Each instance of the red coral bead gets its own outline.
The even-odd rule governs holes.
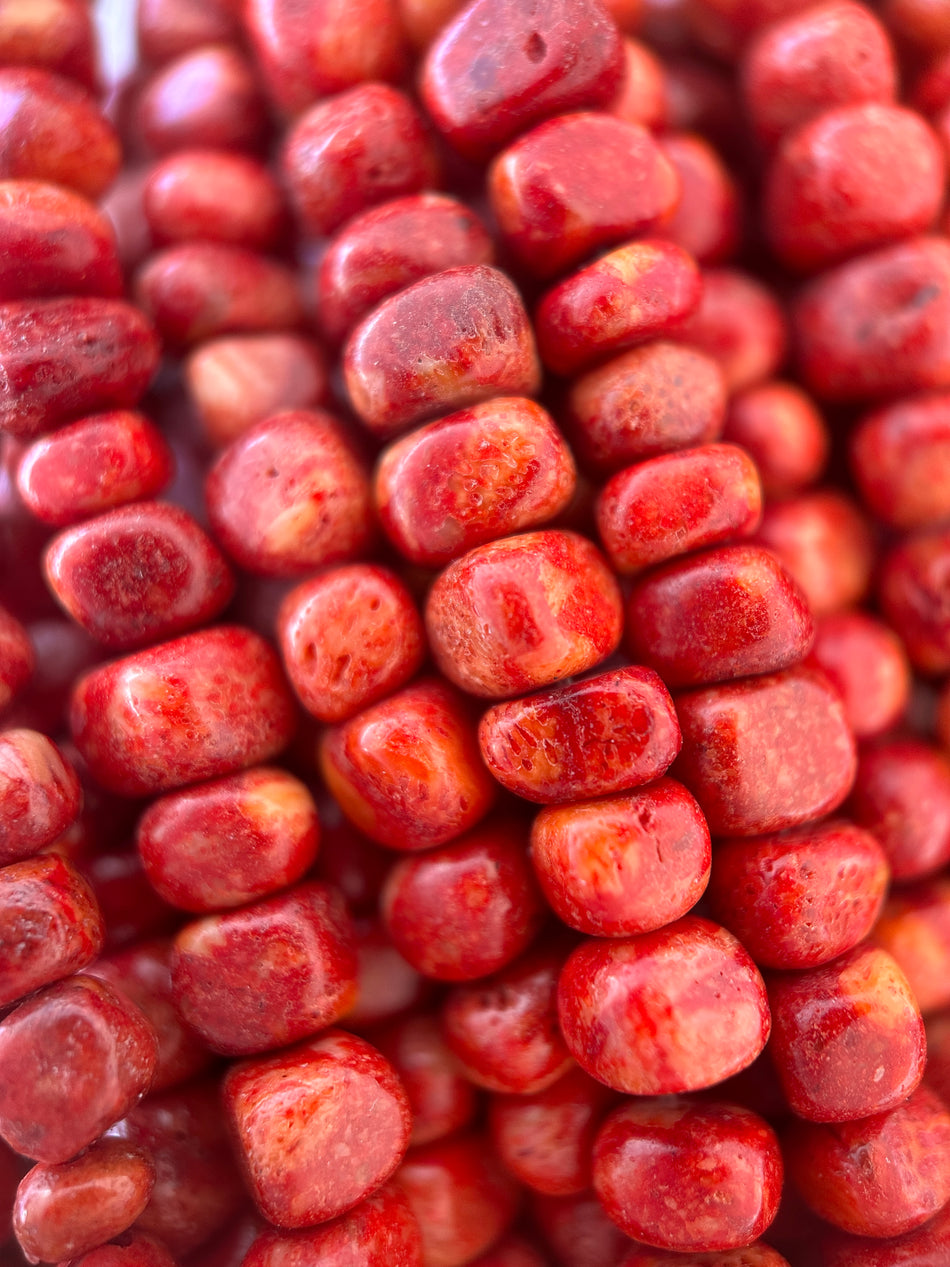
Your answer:
[[[98,87],[95,29],[89,7],[81,0],[50,0],[39,6],[22,4],[15,0],[7,0],[0,8],[0,64],[39,67],[76,80],[92,91]]]
[[[81,791],[78,777],[73,767],[51,740],[41,733],[25,728],[0,731],[0,864],[5,865],[29,857],[51,843],[75,821],[81,806]]]
[[[932,1013],[950,1005],[950,881],[942,875],[896,889],[890,895],[872,932],[871,939],[891,955],[904,973],[923,1014]]]
[[[67,189],[35,180],[0,180],[0,301],[53,297],[66,293],[114,298],[122,294],[123,285],[113,230],[107,217],[87,199]]]
[[[771,290],[757,278],[738,269],[721,267],[706,269],[702,275],[702,295],[698,308],[681,330],[680,337],[715,358],[721,369],[730,392],[739,391],[775,376],[784,361],[788,342],[788,325],[784,310]]]
[[[740,247],[743,225],[743,209],[738,187],[725,164],[710,144],[699,136],[685,133],[673,133],[660,139],[661,150],[679,176],[681,196],[675,209],[659,230],[660,234],[684,248],[702,265],[720,264],[732,258]]]
[[[395,1022],[383,1031],[374,1033],[374,1043],[394,1066],[407,1092],[413,1116],[411,1145],[422,1145],[452,1134],[468,1125],[474,1117],[477,1109],[476,1092],[470,1081],[464,1076],[442,1034],[437,1014],[422,1014],[407,1017]]]
[[[847,611],[828,614],[817,622],[815,640],[808,662],[822,670],[834,684],[843,699],[847,721],[855,736],[862,739],[877,736],[897,724],[907,709],[911,686],[911,673],[905,649],[898,635],[881,621],[861,611]]]
[[[950,519],[950,393],[934,392],[900,400],[868,415],[855,427],[850,437],[850,465],[865,504],[876,517],[892,527],[903,529],[930,528]]]
[[[233,42],[238,34],[236,6],[232,0],[140,0],[136,10],[136,31],[140,55],[147,61],[154,64],[162,64],[204,44]]]
[[[946,588],[947,582],[947,560],[950,555],[950,528],[917,531],[895,544],[884,554],[877,579],[878,597],[885,616],[897,632],[914,667],[925,674],[943,674],[950,666],[950,621],[947,614]]]
[[[730,401],[723,434],[725,439],[746,449],[757,467],[766,498],[783,498],[802,491],[819,479],[824,470],[830,445],[830,438],[823,417],[807,394],[794,384],[781,381],[760,383],[736,394]]]
[[[166,1248],[150,1237],[133,1230],[121,1234],[108,1244],[100,1246],[79,1258],[69,1260],[68,1267],[177,1267],[176,1263]]]
[[[789,1267],[788,1261],[774,1249],[762,1242],[756,1242],[752,1245],[740,1249],[704,1254],[690,1254],[687,1260],[678,1252],[635,1246],[618,1262],[617,1267],[674,1267],[678,1264],[682,1267],[685,1261],[692,1267]],[[586,1262],[578,1267],[588,1267]]]
[[[899,881],[914,880],[939,871],[950,862],[950,761],[946,753],[918,738],[884,739],[862,749],[851,801],[851,811],[856,821],[876,836],[885,852],[894,878]]]
[[[243,155],[208,149],[180,150],[154,165],[142,190],[142,210],[157,244],[201,239],[220,242],[253,250],[266,250],[276,245],[285,223],[284,198],[275,179],[261,163]]]
[[[10,703],[30,682],[36,667],[36,656],[33,642],[26,628],[4,608],[0,607],[0,716]]]

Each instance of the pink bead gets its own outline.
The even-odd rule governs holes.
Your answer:
[[[107,218],[87,198],[40,180],[0,180],[0,301],[53,297],[66,293],[114,298],[120,296],[123,286],[113,230]]]
[[[60,751],[46,736],[30,729],[10,729],[0,732],[0,864],[5,865],[31,856],[51,843],[75,821],[81,807],[81,792],[78,778],[73,768]]]

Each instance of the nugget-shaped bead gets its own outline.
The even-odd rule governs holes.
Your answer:
[[[11,729],[0,732],[0,866],[33,855],[60,836],[75,821],[80,809],[82,796],[78,777],[72,766],[52,741],[39,732],[28,729]]]
[[[441,566],[478,545],[542,523],[558,514],[570,501],[576,486],[576,473],[570,450],[546,411],[532,401],[518,397],[505,397],[481,403],[419,428],[393,443],[380,458],[374,482],[375,502],[386,534],[404,557],[423,566]]]
[[[223,452],[207,476],[205,493],[212,530],[229,555],[245,569],[268,576],[301,576],[324,565],[352,558],[367,547],[372,536],[369,477],[337,420],[321,409],[285,412],[266,419],[244,433]]]
[[[156,1062],[157,1042],[154,1030],[139,1009],[109,985],[81,974],[46,988],[9,1013],[0,1024],[0,1135],[18,1152],[43,1162],[60,1163],[74,1156],[131,1108],[149,1087]]]
[[[702,807],[713,834],[753,835],[787,828],[827,814],[841,804],[852,786],[856,765],[854,741],[846,722],[840,698],[824,674],[803,665],[774,674],[683,693],[675,699],[683,737],[683,749],[673,773],[691,789]]]
[[[40,67],[64,76],[74,78],[92,91],[99,87],[96,60],[95,37],[92,16],[81,0],[50,0],[38,7],[31,4],[25,6],[17,0],[7,0],[0,8],[0,64]]]
[[[621,791],[654,780],[668,768],[679,751],[681,740],[673,704],[661,679],[649,669],[631,666],[489,708],[479,725],[479,741],[486,764],[502,785],[526,799],[540,803],[569,802]]]
[[[131,649],[209,622],[222,611],[234,594],[235,580],[220,550],[187,512],[170,503],[141,502],[103,514],[60,533],[45,551],[44,565],[47,582],[61,606],[98,641],[109,648]]]
[[[54,855],[29,859],[0,868],[0,1007],[11,1003],[86,966],[100,953],[104,939],[104,925],[97,901],[88,883],[69,863]]]
[[[346,387],[354,410],[374,434],[386,439],[433,415],[458,409],[498,395],[531,395],[539,388],[540,374],[531,327],[518,291],[503,273],[482,264],[445,270],[421,280],[383,301],[352,333],[345,348],[343,366]]]
[[[703,547],[750,534],[758,527],[762,511],[762,490],[757,471],[750,457],[739,446],[720,444],[660,456],[620,471],[609,480],[598,497],[596,511],[598,530],[615,569],[628,574]]]
[[[477,0],[446,25],[430,48],[423,64],[421,90],[427,111],[454,148],[470,159],[483,159],[534,124],[546,118],[574,109],[606,107],[617,93],[624,59],[620,35],[605,9],[586,0],[555,0],[541,9],[525,0]]]
[[[784,311],[775,294],[758,278],[737,269],[720,267],[704,270],[702,277],[702,296],[698,308],[681,330],[681,338],[717,359],[730,392],[739,391],[774,376],[778,372],[785,357],[788,339],[787,322]]]
[[[862,748],[851,804],[851,812],[858,823],[876,836],[885,852],[894,878],[900,881],[914,880],[938,871],[950,861],[950,761],[945,752],[921,740],[909,737],[883,741]]]
[[[404,1084],[413,1112],[412,1145],[420,1145],[450,1135],[469,1124],[475,1116],[478,1107],[475,1088],[462,1073],[442,1034],[438,1014],[426,1013],[407,1017],[374,1034],[374,1043],[392,1063]]]
[[[488,187],[495,218],[507,246],[522,266],[537,277],[550,278],[579,263],[599,249],[641,234],[667,219],[679,198],[680,186],[676,171],[646,129],[603,114],[584,113],[554,118],[527,133],[496,159],[489,174]]]
[[[71,706],[71,723],[74,740],[96,779],[105,787],[121,795],[142,796],[231,773],[269,759],[282,750],[292,737],[296,721],[294,705],[273,649],[257,635],[239,626],[222,626],[190,634],[92,670],[75,685]]]
[[[443,673],[468,692],[485,697],[502,697],[546,685],[591,668],[612,653],[619,642],[623,620],[618,586],[599,551],[586,539],[570,532],[551,530],[520,535],[477,547],[444,570],[431,588],[424,617],[433,655]]]
[[[231,1068],[224,1081],[225,1105],[235,1132],[241,1161],[255,1202],[268,1220],[283,1228],[309,1227],[341,1215],[373,1193],[392,1175],[407,1149],[412,1119],[406,1094],[390,1064],[373,1048],[357,1036],[334,1030],[271,1057],[248,1060]]]
[[[30,511],[44,522],[62,527],[128,503],[157,495],[169,484],[174,471],[174,458],[161,432],[143,415],[123,410],[86,417],[34,442],[26,450],[17,469],[17,488]]]
[[[659,147],[679,177],[681,197],[673,212],[659,228],[658,233],[681,246],[703,265],[718,264],[733,258],[740,244],[742,229],[742,207],[737,186],[724,162],[709,143],[697,135],[674,133],[661,139]]]
[[[616,937],[654,931],[684,916],[702,896],[710,871],[710,835],[702,814],[692,795],[673,779],[661,779],[651,787],[625,796],[544,809],[536,818],[531,830],[531,857],[543,891],[554,912],[568,925],[591,936]]]
[[[52,297],[66,293],[114,298],[122,293],[122,278],[116,250],[115,236],[107,217],[88,200],[66,189],[34,180],[0,180],[0,301]]]
[[[896,1106],[921,1082],[926,1054],[923,1022],[909,984],[894,959],[883,950],[864,943],[823,966],[773,976],[768,985],[773,1021],[771,1052],[788,1104],[798,1116],[817,1122],[846,1122]]]
[[[243,155],[210,149],[181,150],[159,162],[151,169],[142,192],[142,209],[156,243],[166,243],[202,239],[263,251],[275,246],[285,225],[284,199],[276,180],[262,164]]]
[[[950,556],[950,529],[917,532],[896,544],[884,555],[877,581],[878,596],[885,616],[900,636],[913,665],[925,674],[943,674],[950,668],[950,617],[947,610],[948,560]]]
[[[923,1014],[931,1013],[950,1006],[950,881],[942,875],[893,890],[871,935],[873,941],[891,954],[905,975]]]
[[[803,593],[775,557],[761,547],[736,545],[708,551],[668,563],[638,580],[631,593],[627,610],[627,645],[632,658],[656,669],[671,687],[691,686],[776,671],[802,661],[812,642],[813,621]]]
[[[36,667],[36,656],[33,643],[25,626],[4,608],[0,606],[0,715],[13,698],[29,683]]]
[[[316,274],[317,317],[322,332],[334,342],[341,342],[352,328],[386,297],[428,275],[464,265],[491,264],[494,258],[494,244],[478,215],[456,199],[442,194],[426,193],[397,199],[353,217],[334,238],[323,257]]]
[[[538,305],[535,321],[540,355],[547,368],[560,375],[571,375],[634,345],[680,331],[699,305],[703,285],[695,262],[680,246],[656,239],[633,242],[618,248],[565,279],[545,294]]]
[[[780,380],[754,385],[731,398],[723,438],[746,449],[755,462],[766,498],[781,498],[800,492],[819,479],[827,462],[830,439],[824,420],[810,397],[795,385]]]
[[[899,529],[930,528],[950,519],[950,392],[934,392],[898,401],[866,416],[852,432],[850,440],[850,465],[865,504],[876,517]]]
[[[903,643],[896,633],[880,620],[860,610],[828,613],[816,625],[816,637],[808,662],[825,672],[841,695],[849,725],[856,737],[864,739],[883,733],[896,724],[904,713],[909,701],[912,675]]]
[[[757,963],[765,968],[800,969],[826,963],[852,948],[870,932],[881,909],[890,875],[886,857],[874,836],[845,819],[838,819],[777,835],[717,842],[707,897],[713,914],[740,939]]]
[[[452,687],[438,679],[426,678],[359,713],[355,717],[325,731],[318,755],[324,780],[346,815],[373,840],[397,850],[412,851],[445,843],[477,823],[492,805],[496,788],[479,755],[474,722],[467,702]]]
[[[598,469],[615,472],[634,462],[716,440],[722,429],[726,406],[726,384],[715,359],[693,348],[666,341],[655,341],[623,354],[577,379],[568,390],[566,405],[570,436],[581,454]]]
[[[159,344],[151,327],[139,310],[121,301],[93,298],[73,298],[14,302],[0,306],[0,428],[24,440],[92,411],[135,406],[145,392],[159,362]]]
[[[589,1074],[615,1089],[633,1095],[661,1095],[706,1088],[750,1065],[764,1047],[771,1027],[764,983],[748,953],[728,931],[704,919],[688,916],[662,929],[617,941],[586,940],[568,958],[558,984],[558,1009],[562,1034],[572,1055]]]

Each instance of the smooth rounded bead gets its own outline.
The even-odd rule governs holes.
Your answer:
[[[380,457],[374,479],[374,500],[384,531],[403,557],[421,566],[440,567],[478,545],[549,521],[568,506],[576,489],[576,473],[572,454],[548,413],[534,402],[520,397],[501,397],[475,405],[418,428],[391,444]]]
[[[46,0],[41,4],[23,3],[19,0],[5,0],[0,7],[0,65],[18,65],[39,67],[76,80],[93,92],[99,87],[95,40],[95,30],[89,8],[82,0]]]
[[[494,263],[495,246],[480,218],[462,202],[443,194],[425,193],[395,199],[351,218],[331,241],[314,276],[318,326],[333,343],[341,343],[350,330],[388,296],[422,278],[454,267]]]
[[[788,340],[788,325],[784,310],[771,290],[751,274],[732,268],[719,267],[704,270],[702,274],[702,295],[698,308],[681,330],[680,337],[714,358],[719,365],[730,393],[737,392],[775,376],[785,359]]]
[[[481,697],[502,697],[543,686],[593,667],[617,649],[622,627],[621,597],[616,581],[599,551],[587,539],[567,531],[551,530],[523,534],[477,547],[445,569],[432,585],[426,605],[425,622],[433,657],[443,673],[464,690]]]
[[[749,955],[730,932],[704,919],[688,916],[657,931],[615,941],[586,940],[569,956],[558,984],[558,1012],[565,1041],[574,1058],[589,1074],[613,1088],[631,1095],[661,1095],[706,1088],[750,1065],[765,1046],[771,1027],[764,983]]]
[[[317,855],[320,833],[316,807],[306,786],[287,772],[273,767],[259,767],[165,796],[153,802],[137,822],[136,843],[151,884],[164,899],[178,908],[199,913],[240,906],[295,882],[309,869]]]
[[[700,264],[710,266],[726,262],[736,254],[741,242],[743,226],[743,210],[738,187],[723,160],[709,143],[699,136],[686,133],[672,133],[660,139],[660,148],[679,177],[681,196],[672,213],[659,228],[659,234],[680,245]]]
[[[907,978],[923,1015],[950,1007],[950,881],[944,876],[937,876],[893,890],[872,930],[871,939],[893,957]]]
[[[186,784],[217,777],[266,761],[282,750],[292,737],[296,722],[294,705],[274,651],[260,636],[238,626],[219,626],[188,635],[94,669],[76,683],[71,704],[71,724],[74,741],[97,781],[110,790],[126,797],[162,793]]]
[[[495,160],[488,175],[488,194],[502,238],[520,266],[539,278],[555,277],[601,249],[649,231],[667,220],[678,200],[681,186],[675,169],[646,129],[604,114],[582,113],[554,118],[524,134]]]
[[[411,1145],[421,1145],[452,1134],[470,1124],[478,1108],[474,1086],[463,1074],[446,1042],[436,1013],[410,1016],[395,1022],[383,1031],[374,1033],[374,1043],[393,1065],[407,1092],[412,1112]]]
[[[850,466],[864,502],[875,517],[898,529],[929,528],[950,520],[950,392],[933,392],[900,400],[866,416],[851,433],[849,449]]]
[[[155,1181],[155,1166],[145,1152],[109,1138],[98,1142],[74,1160],[58,1165],[39,1165],[30,1170],[19,1185],[13,1211],[14,1234],[30,1261],[58,1262],[85,1253],[126,1230],[144,1210]]]
[[[484,977],[506,966],[527,948],[543,922],[544,907],[526,851],[526,833],[520,823],[485,825],[441,848],[400,860],[390,871],[381,894],[380,909],[388,933],[404,958],[423,975],[442,981],[467,981]]]
[[[428,418],[462,408],[496,396],[532,395],[541,383],[532,327],[517,289],[503,273],[483,264],[448,269],[420,280],[384,300],[351,333],[343,353],[343,373],[349,399],[357,415],[375,435],[385,440]]]
[[[888,730],[900,721],[908,706],[912,676],[905,649],[898,635],[880,620],[860,610],[828,613],[817,622],[814,643],[808,661],[827,675],[841,695],[848,724],[858,739],[871,738]]]
[[[823,418],[809,396],[796,385],[781,380],[758,384],[736,394],[730,401],[723,434],[723,438],[744,448],[755,462],[766,498],[783,498],[802,491],[819,479],[824,472],[830,446],[830,437]]]
[[[150,1237],[130,1229],[107,1243],[69,1262],[68,1267],[178,1267],[167,1249]]]
[[[104,936],[102,916],[90,885],[70,863],[53,854],[17,862],[0,868],[0,1007],[5,1006],[88,965],[101,952]]]
[[[366,915],[357,919],[358,999],[347,1017],[347,1024],[353,1028],[373,1026],[392,1020],[422,1006],[430,999],[431,986],[397,951],[379,919]]]
[[[139,310],[119,300],[80,298],[18,301],[0,305],[0,429],[25,440],[93,411],[134,407],[147,389],[159,362],[159,344],[151,327]]]
[[[285,225],[284,198],[275,179],[262,164],[246,156],[210,149],[180,150],[152,166],[142,192],[142,209],[155,242],[160,244],[200,239],[220,242],[253,250],[266,250],[275,246]]]
[[[765,1120],[744,1107],[720,1102],[698,1103],[644,1099],[613,1110],[599,1131],[593,1149],[593,1185],[609,1216],[634,1240],[684,1253],[728,1250],[748,1245],[766,1230],[777,1214],[783,1179],[782,1158],[776,1134]]]
[[[537,1195],[531,1199],[532,1222],[542,1242],[555,1256],[555,1261],[567,1267],[598,1267],[606,1263],[621,1263],[621,1257],[631,1246],[630,1240],[608,1218],[599,1199],[591,1191],[574,1196],[553,1198]]]
[[[136,1103],[149,1087],[156,1062],[157,1040],[154,1030],[140,1010],[113,987],[86,975],[76,975],[49,987],[18,1006],[0,1022],[0,1134],[15,1151],[45,1163],[63,1163],[93,1141]]]
[[[702,807],[713,834],[753,835],[785,829],[827,814],[839,806],[850,791],[856,769],[855,744],[844,716],[842,701],[828,679],[817,670],[802,666],[772,674],[692,691],[677,696],[676,706],[683,736],[683,749],[673,772],[690,788]]]
[[[604,8],[587,0],[554,0],[541,9],[526,0],[476,0],[442,29],[423,60],[420,92],[429,115],[454,148],[469,159],[483,160],[538,121],[573,110],[608,106],[619,88],[624,63],[620,33]]]
[[[50,739],[35,730],[20,728],[0,731],[0,866],[34,855],[61,835],[75,820],[81,807],[82,795],[79,780],[74,768]]]
[[[162,433],[144,415],[126,410],[88,416],[34,442],[26,449],[17,469],[17,488],[28,509],[45,523],[63,527],[126,504],[158,495],[170,482],[174,472],[174,457]]]
[[[206,477],[205,495],[212,532],[230,556],[246,570],[268,576],[301,576],[327,564],[344,561],[364,551],[372,540],[369,476],[340,423],[321,409],[287,411],[273,416],[244,432],[223,451]]]
[[[626,796],[542,809],[534,821],[531,833],[531,857],[546,899],[559,918],[569,926],[591,936],[614,937],[650,932],[685,916],[703,894],[710,872],[710,834],[698,805],[683,786],[670,779],[661,779],[650,787]]]
[[[812,645],[813,620],[803,593],[771,552],[756,546],[734,545],[706,551],[667,563],[639,578],[631,591],[627,609],[627,648],[632,658],[655,669],[671,687],[683,687],[772,672],[800,662]]]
[[[569,434],[579,453],[597,469],[612,472],[642,460],[716,440],[722,430],[726,406],[726,385],[716,360],[693,348],[666,341],[654,341],[624,353],[573,381],[568,390],[565,405]]]
[[[662,455],[624,469],[610,478],[599,494],[595,511],[599,535],[616,571],[632,573],[682,554],[755,532],[762,516],[762,491],[756,467],[744,450],[734,445],[718,444]]]
[[[948,582],[947,561],[950,556],[950,528],[918,532],[898,541],[884,554],[877,578],[877,592],[884,615],[900,637],[913,666],[926,675],[944,674],[950,667],[950,619],[947,612],[946,586]]]
[[[894,1237],[923,1225],[950,1200],[950,1165],[947,1160],[950,1143],[950,1115],[942,1102],[926,1088],[920,1088],[904,1103],[863,1120],[830,1126],[807,1122],[793,1124],[784,1138],[789,1174],[811,1208],[825,1220],[852,1234],[876,1237]],[[924,1263],[927,1259],[914,1256],[903,1261]]]
[[[893,877],[898,881],[910,881],[938,872],[950,862],[950,759],[945,752],[920,739],[908,737],[880,741],[863,749],[860,756],[850,807],[852,815],[860,825],[874,834],[885,852]]]
[[[628,789],[651,781],[665,772],[681,748],[680,731],[671,699],[662,681],[650,669],[629,666],[513,701],[497,704],[485,712],[479,726],[479,742],[484,760],[496,779],[509,790],[536,803],[571,802]]]
[[[237,7],[233,0],[140,0],[136,12],[136,31],[140,55],[148,62],[159,65],[205,44],[234,42],[238,34]]]
[[[406,1094],[390,1064],[364,1040],[336,1029],[275,1055],[233,1065],[224,1080],[224,1102],[234,1130],[245,1175],[256,1204],[269,1221],[283,1228],[309,1227],[341,1215],[377,1190],[393,1174],[407,1149],[412,1119]]]
[[[112,298],[121,296],[123,285],[113,230],[107,217],[85,198],[69,190],[39,180],[0,180],[0,301],[53,297],[64,293]]]
[[[883,950],[863,943],[823,966],[772,976],[768,984],[773,1023],[771,1052],[788,1104],[799,1117],[818,1122],[847,1122],[889,1109],[905,1100],[921,1080],[926,1054],[923,1022],[909,984],[894,959]]]
[[[284,143],[280,160],[284,184],[303,235],[317,238],[332,234],[353,216],[395,198],[414,194],[439,183],[439,164],[421,116],[405,94],[383,83],[362,84],[311,106],[292,126]]]
[[[670,123],[666,67],[650,46],[639,40],[625,36],[622,40],[623,54],[623,67],[619,87],[608,107],[608,113],[626,122],[644,126],[652,131],[662,131]]]
[[[47,582],[60,605],[100,643],[112,649],[132,649],[210,622],[221,613],[234,594],[235,580],[220,550],[188,513],[172,503],[139,502],[97,516],[58,534],[45,551],[44,568]]]
[[[644,239],[624,245],[561,281],[542,297],[535,313],[535,325],[541,359],[549,370],[562,376],[572,375],[640,343],[683,331],[688,318],[696,311],[702,295],[702,281],[696,263],[679,245],[657,239]]]
[[[33,642],[25,626],[4,608],[0,606],[0,716],[17,695],[29,684],[34,675],[37,659]]]
[[[370,838],[394,850],[413,851],[445,843],[477,823],[487,813],[495,798],[495,785],[479,757],[474,720],[468,703],[455,689],[437,678],[425,678],[324,732],[319,749],[320,768],[327,786],[347,817]]]
[[[824,964],[856,946],[873,928],[884,902],[890,873],[885,854],[873,836],[845,819],[832,819],[818,825],[810,825],[782,834],[717,842],[707,896],[713,915],[740,939],[758,965],[771,968],[801,969]]]

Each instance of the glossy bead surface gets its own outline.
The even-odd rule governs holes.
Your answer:
[[[437,1014],[423,1013],[396,1021],[382,1032],[374,1034],[374,1043],[393,1065],[405,1088],[412,1112],[411,1145],[421,1145],[452,1134],[469,1124],[476,1114],[477,1107],[476,1093],[470,1081],[464,1077],[442,1034]]]
[[[156,155],[166,155],[178,150],[200,148],[244,151],[258,149],[267,134],[267,117],[255,70],[244,53],[234,44],[224,43],[190,49],[155,72],[146,82],[138,98],[133,115],[134,128],[147,150]]]
[[[7,706],[27,685],[33,676],[36,665],[36,658],[33,643],[24,625],[0,606],[0,716]]]
[[[16,1151],[46,1163],[63,1163],[99,1136],[103,1130],[124,1114],[148,1088],[156,1064],[157,1040],[152,1026],[135,1006],[111,986],[82,974],[46,988],[13,1010],[0,1023],[0,1134]]]
[[[762,1242],[756,1242],[752,1245],[741,1249],[718,1252],[691,1254],[685,1260],[682,1253],[637,1246],[620,1259],[616,1267],[674,1267],[688,1263],[690,1267],[789,1267],[788,1261],[774,1249]]]
[[[531,833],[531,857],[546,899],[561,921],[590,936],[614,937],[654,931],[685,915],[703,894],[710,872],[710,834],[697,804],[683,786],[670,779],[661,779],[650,787],[626,796],[544,809],[535,819]]]
[[[421,566],[440,567],[478,545],[551,520],[568,505],[577,485],[572,453],[547,412],[532,401],[518,397],[500,397],[465,409],[418,428],[391,444],[380,457],[374,479],[374,501],[386,534],[403,557]]]
[[[276,182],[265,167],[246,156],[214,150],[181,150],[154,165],[143,188],[142,208],[155,242],[159,244],[200,239],[221,242],[254,250],[267,250],[275,245],[284,226],[285,213],[282,194]]]
[[[766,498],[785,497],[804,490],[822,475],[828,456],[830,438],[822,416],[808,395],[793,383],[776,380],[753,386],[733,396],[730,402],[723,438],[744,448],[755,462]]]
[[[701,805],[713,834],[754,835],[795,826],[835,810],[849,793],[855,772],[855,747],[838,694],[823,673],[806,667],[796,667],[778,673],[679,694],[676,705],[683,736],[683,748],[673,773],[689,787]]]
[[[856,821],[876,836],[884,851],[894,878],[899,881],[915,880],[939,871],[950,861],[950,761],[944,751],[916,738],[895,738],[864,747],[861,754],[850,807]]]
[[[680,732],[670,696],[661,680],[650,669],[629,666],[513,701],[497,704],[485,712],[479,726],[479,741],[483,757],[495,778],[507,789],[531,801],[544,804],[580,800],[624,790],[654,780],[668,768],[680,749]]]
[[[586,539],[569,531],[549,530],[519,535],[477,547],[443,570],[430,590],[424,614],[432,655],[441,671],[461,688],[480,697],[501,697],[540,687],[591,668],[612,653],[619,642],[623,620],[618,585],[598,550]]]
[[[741,243],[743,220],[739,189],[723,160],[709,143],[699,136],[686,133],[671,133],[660,140],[661,150],[679,177],[681,196],[674,210],[657,231],[689,252],[698,263],[709,266],[726,262],[735,255]]]
[[[70,1260],[69,1267],[177,1267],[176,1263],[165,1247],[161,1245],[152,1238],[134,1231],[128,1231],[114,1238],[112,1242],[101,1246],[78,1258]]]
[[[908,981],[922,1013],[926,1015],[950,1006],[950,882],[942,875],[894,890],[889,897],[871,934],[873,942],[884,949],[895,959]]]
[[[502,272],[482,264],[448,269],[426,277],[384,300],[352,331],[343,353],[343,372],[349,399],[357,415],[376,436],[386,439],[433,415],[447,413],[498,395],[532,395],[539,387],[540,375],[531,326],[518,290]]]
[[[950,555],[950,529],[932,529],[909,535],[895,544],[884,554],[877,579],[877,592],[884,615],[899,635],[914,668],[928,675],[944,674],[950,666],[950,622],[946,611],[947,559]]]
[[[711,356],[718,362],[730,392],[739,391],[775,376],[785,359],[788,339],[787,318],[774,293],[758,278],[736,268],[719,267],[704,270],[702,274],[702,295],[698,308],[680,332],[684,340]]]
[[[897,401],[865,416],[851,434],[849,447],[850,465],[864,502],[875,517],[898,529],[915,529],[936,526],[950,518],[950,392],[932,392]]]
[[[77,80],[92,91],[98,87],[98,80],[93,22],[82,0],[53,0],[39,8],[33,5],[24,6],[16,0],[7,0],[0,8],[0,64],[40,67]]]
[[[589,1074],[616,1090],[635,1095],[668,1094],[711,1086],[752,1063],[764,1047],[771,1027],[765,986],[749,955],[731,933],[707,920],[688,916],[657,931],[615,941],[586,940],[568,958],[558,984],[558,1010],[563,1037],[576,1060]]]
[[[0,182],[0,301],[53,297],[66,293],[114,298],[123,292],[114,234],[108,220],[87,198],[39,180],[4,180]]]
[[[373,1193],[393,1174],[407,1148],[412,1119],[406,1095],[390,1064],[364,1040],[341,1031],[331,1032],[270,1057],[253,1059],[233,1066],[224,1080],[225,1105],[237,1137],[246,1177],[258,1207],[277,1227],[307,1227],[341,1215]]]
[[[24,728],[0,731],[0,864],[5,865],[31,856],[62,834],[76,820],[81,804],[81,788],[75,770],[52,741],[39,732]]]
[[[217,777],[266,761],[282,750],[291,739],[296,721],[293,702],[273,649],[256,634],[237,626],[221,626],[188,635],[116,661],[88,673],[75,685],[71,707],[72,737],[98,782],[120,795],[137,796],[165,792],[185,784]]]
[[[906,653],[899,636],[880,620],[859,610],[828,613],[818,621],[809,661],[827,675],[842,696],[848,725],[858,739],[870,738],[887,731],[898,722],[907,709],[911,686],[911,672]]]

